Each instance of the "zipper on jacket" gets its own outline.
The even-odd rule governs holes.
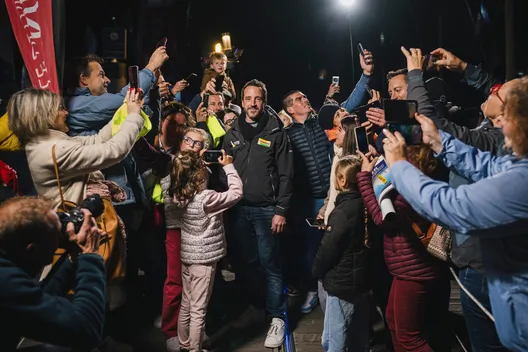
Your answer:
[[[271,182],[271,185],[273,193],[273,200],[276,200],[276,192],[273,182],[273,178],[271,174],[269,174]]]
[[[311,142],[310,144],[310,139],[308,138],[308,134],[306,131],[306,121],[303,125],[304,131],[306,137],[309,142],[310,147],[312,151],[317,168],[319,178],[321,183],[321,187],[324,187],[325,181],[324,176],[323,178],[321,167],[319,163],[314,145],[315,144],[315,140],[313,137],[313,132],[311,138]]]

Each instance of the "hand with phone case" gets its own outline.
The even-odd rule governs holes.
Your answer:
[[[360,64],[363,70],[363,74],[364,74],[368,76],[372,75],[372,74],[374,70],[374,61],[373,54],[369,51],[363,48],[362,44],[360,42],[358,45],[359,56],[360,60]]]

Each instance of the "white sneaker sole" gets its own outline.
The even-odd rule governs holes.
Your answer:
[[[272,344],[274,345],[264,343],[264,346],[267,348],[271,349],[275,349],[281,347],[284,343],[284,337],[281,342],[278,344]]]

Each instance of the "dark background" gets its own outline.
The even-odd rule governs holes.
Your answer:
[[[171,58],[164,68],[166,78],[174,82],[194,72],[201,76],[203,71],[201,61],[213,48],[214,43],[221,42],[221,32],[230,32],[233,46],[245,49],[241,61],[230,73],[238,90],[248,79],[257,78],[268,84],[269,103],[277,109],[284,94],[293,89],[301,89],[308,95],[315,107],[320,105],[328,88],[332,75],[341,76],[341,100],[348,96],[355,83],[352,73],[347,11],[338,0],[227,0],[223,1],[201,0],[186,1],[172,0],[90,0],[60,1],[65,7],[65,60],[90,52],[103,53],[103,27],[118,27],[127,29],[127,59],[122,61],[127,65],[145,65],[150,54],[161,37],[168,37],[168,51]],[[446,0],[442,1],[422,0],[357,0],[351,16],[355,55],[355,79],[361,72],[357,56],[357,43],[374,52],[377,64],[376,69],[378,87],[386,91],[383,75],[389,70],[405,67],[405,61],[399,46],[416,47],[429,51],[441,45],[467,61],[483,66],[500,77],[504,77],[505,64],[505,27],[504,0]],[[19,77],[21,62],[15,42],[11,36],[4,2],[0,6],[0,62],[2,66],[2,85],[20,88]],[[528,0],[516,0],[515,5],[515,38],[516,72],[526,71],[528,34],[526,16],[528,12]],[[451,98],[456,102],[472,103],[474,97],[460,85],[454,84]],[[478,32],[471,19],[476,20],[482,3],[489,13],[489,22],[479,21]],[[453,83],[458,82],[458,76],[446,72],[443,77]],[[186,94],[185,98],[190,99],[197,90],[198,81]],[[320,79],[321,70],[327,70],[324,78]],[[380,34],[384,33],[384,44],[380,40]]]

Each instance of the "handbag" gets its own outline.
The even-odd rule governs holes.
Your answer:
[[[450,230],[443,227],[434,223],[429,226],[427,233],[424,234],[418,225],[413,221],[412,227],[418,238],[425,247],[430,254],[439,259],[443,261],[447,261],[451,258],[452,242],[452,234]]]
[[[113,206],[111,199],[105,197],[101,197],[104,207],[103,213],[95,219],[97,224],[98,228],[106,233],[100,240],[99,253],[103,259],[106,267],[107,281],[124,277],[126,273],[125,262],[125,258],[126,246],[125,239],[119,227],[119,218]],[[73,202],[64,200],[63,192],[60,183],[59,170],[56,157],[54,144],[52,148],[52,155],[61,202],[58,211],[64,213],[78,206]],[[69,254],[63,249],[59,247],[55,253],[52,265],[54,265],[59,261],[61,257]]]

